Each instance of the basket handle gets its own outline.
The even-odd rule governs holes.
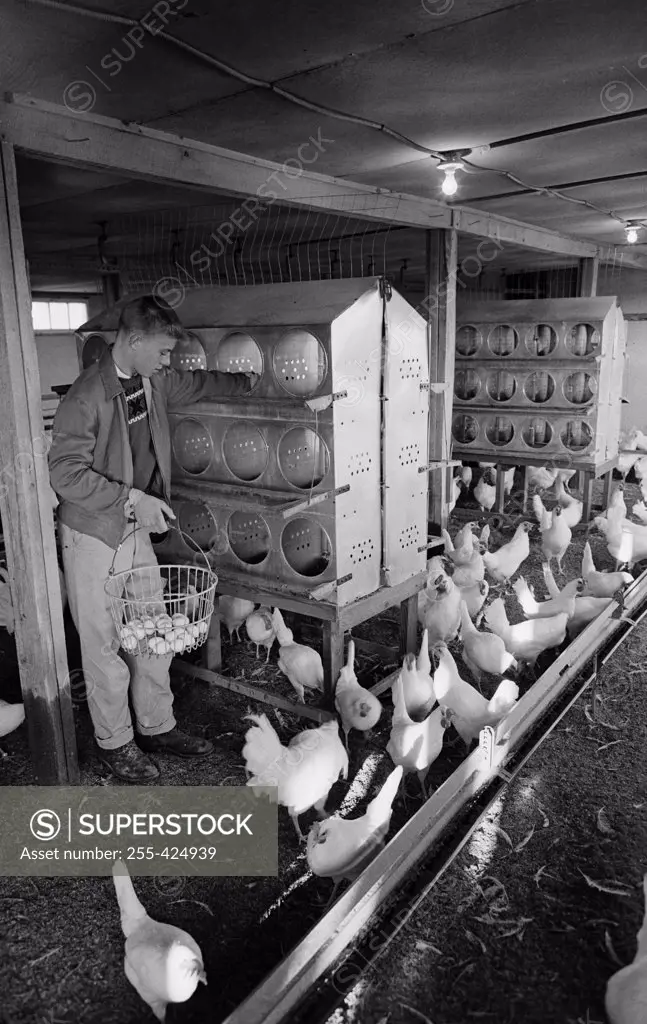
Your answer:
[[[168,523],[168,529],[176,530],[182,537],[189,541],[194,545],[205,560],[208,572],[213,572],[212,567],[204,551],[195,539],[186,533],[173,523]],[[135,525],[131,531],[123,537],[115,551],[108,575],[110,577],[114,576],[115,571],[114,567],[116,558],[121,548],[127,539],[140,529],[145,529],[150,531],[149,527],[144,527],[140,525]]]

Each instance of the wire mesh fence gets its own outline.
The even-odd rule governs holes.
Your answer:
[[[229,196],[209,205],[175,207],[124,215],[108,225],[109,238],[104,247],[119,270],[124,292],[153,289],[158,281],[169,278],[179,281],[183,289],[385,276],[411,300],[426,295],[425,230],[394,223],[397,213],[393,196],[372,196],[371,219],[350,199],[347,211],[295,207],[256,199],[241,202]],[[457,301],[559,298],[578,296],[581,286],[581,263],[577,259],[529,250],[512,244],[463,235],[459,237],[459,253],[456,280]],[[597,294],[616,294],[620,291],[624,249],[611,246],[601,259],[598,278]]]

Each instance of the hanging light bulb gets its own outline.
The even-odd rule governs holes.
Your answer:
[[[455,195],[458,189],[458,183],[456,179],[456,171],[464,169],[464,164],[458,159],[451,159],[441,162],[438,166],[438,170],[444,171],[445,175],[441,188],[444,195],[451,196]]]
[[[638,232],[640,225],[635,224],[628,222],[625,227],[627,243],[631,244],[635,244],[638,239]]]

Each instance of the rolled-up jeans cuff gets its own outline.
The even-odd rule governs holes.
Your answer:
[[[172,731],[176,726],[176,721],[173,715],[166,722],[161,725],[150,727],[143,726],[138,722],[136,726],[137,731],[140,735],[147,736],[154,736],[163,734]]]
[[[105,750],[115,750],[121,748],[134,739],[134,732],[131,728],[118,734],[105,739],[94,736],[98,747]]]

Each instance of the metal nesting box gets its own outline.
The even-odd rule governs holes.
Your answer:
[[[527,462],[558,458],[596,469],[618,454],[625,343],[624,319],[614,296],[530,301],[484,302],[462,308],[457,316],[456,354],[452,432],[454,454],[462,459],[517,455]]]
[[[261,379],[246,397],[198,404],[170,411],[173,465],[173,505],[181,529],[194,537],[216,565],[278,583],[344,605],[388,585],[396,585],[425,569],[427,540],[429,383],[426,323],[399,294],[376,278],[305,283],[204,289],[188,292],[179,313],[190,333],[174,349],[173,360],[178,369],[217,369],[225,372],[254,371]],[[97,334],[112,344],[120,305],[88,322],[78,333],[97,352]]]

